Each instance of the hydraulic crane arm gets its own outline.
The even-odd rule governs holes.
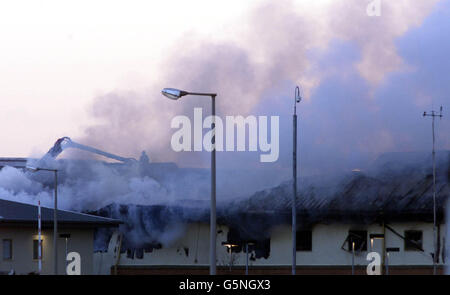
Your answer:
[[[94,153],[100,155],[119,161],[126,163],[133,162],[137,161],[133,158],[127,158],[119,156],[88,146],[77,143],[73,141],[68,137],[62,137],[56,141],[53,147],[47,152],[46,156],[51,156],[49,157],[56,158],[65,148],[75,148],[86,151]]]

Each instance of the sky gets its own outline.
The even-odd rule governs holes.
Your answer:
[[[0,124],[3,138],[0,155],[11,157],[41,156],[62,136],[127,157],[137,157],[144,149],[153,161],[174,161],[181,166],[209,167],[208,153],[176,153],[170,150],[171,120],[175,115],[192,116],[194,107],[203,107],[205,113],[209,112],[209,102],[197,97],[175,102],[161,97],[160,90],[165,87],[177,87],[194,91],[217,92],[218,115],[280,115],[280,158],[276,163],[259,164],[259,152],[220,153],[217,166],[232,169],[280,170],[282,177],[287,177],[291,163],[292,141],[292,113],[295,86],[300,85],[303,101],[298,105],[299,123],[299,158],[301,173],[310,174],[361,167],[387,152],[429,151],[431,147],[431,122],[420,114],[444,106],[444,118],[437,122],[438,149],[450,149],[449,119],[445,117],[450,102],[450,38],[450,0],[423,0],[381,1],[381,16],[368,16],[365,10],[370,0],[262,1],[169,1],[9,1],[0,5]]]

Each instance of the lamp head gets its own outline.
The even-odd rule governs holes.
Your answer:
[[[231,242],[222,242],[222,245],[228,248],[237,247],[238,245]]]
[[[296,86],[295,93],[295,97],[296,103],[299,103],[301,101],[300,90],[299,86]]]
[[[179,98],[188,94],[188,92],[172,88],[165,88],[162,90],[162,94],[168,98],[174,100],[178,100]]]

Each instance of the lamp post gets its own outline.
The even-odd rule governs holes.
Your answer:
[[[297,230],[296,215],[296,208],[297,186],[297,123],[296,104],[300,102],[301,100],[299,87],[297,86],[295,89],[295,96],[293,120],[293,186],[292,209],[292,275],[296,275],[296,234]]]
[[[355,273],[355,264],[354,260],[355,256],[355,242],[352,242],[352,275],[356,274]]]
[[[433,244],[434,248],[433,259],[433,274],[436,275],[437,271],[437,260],[438,256],[437,243],[437,231],[436,226],[437,228],[436,213],[436,180],[435,149],[435,117],[443,118],[442,111],[442,105],[439,113],[433,110],[432,109],[431,113],[424,112],[423,115],[425,117],[427,116],[432,117],[432,138],[433,142],[432,149],[433,174]]]
[[[392,252],[399,252],[400,249],[396,247],[394,248],[386,248],[386,270],[385,268],[386,275],[389,275],[389,259],[390,255],[388,255]]]
[[[247,246],[251,245],[255,245],[255,242],[253,241],[246,241],[245,246],[246,244],[246,270],[245,274],[248,275],[249,267],[248,268],[249,256],[248,258],[249,247]]]
[[[210,275],[216,275],[216,237],[217,233],[216,228],[216,160],[215,137],[215,132],[213,130],[213,135],[211,139],[212,143],[211,160],[211,187],[210,222]],[[172,88],[165,88],[162,90],[162,94],[172,100],[177,100],[183,96],[189,95],[206,96],[211,97],[212,105],[212,120],[211,129],[215,130],[215,99],[217,95],[216,93],[205,93],[189,92]]]
[[[53,236],[53,241],[54,263],[54,275],[58,275],[57,251],[57,237],[58,233],[57,226],[57,184],[58,186],[57,174],[58,170],[56,169],[52,169],[36,167],[26,166],[27,169],[34,172],[41,171],[49,171],[54,172],[54,212],[53,221],[54,225]]]
[[[231,273],[233,261],[232,250],[233,247],[237,247],[239,245],[235,244],[231,243],[233,242],[222,242],[222,245],[226,247],[227,247],[227,251],[231,252],[230,253],[230,260],[229,269],[230,273]]]

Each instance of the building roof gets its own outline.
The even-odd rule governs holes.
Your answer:
[[[0,225],[5,224],[37,224],[38,212],[38,207],[39,206],[0,199]],[[122,222],[119,220],[80,213],[62,210],[57,210],[58,225],[59,224],[63,226],[80,227],[113,227],[117,226]],[[50,208],[41,207],[41,220],[43,226],[48,226],[53,224],[53,218],[54,210]]]
[[[433,176],[431,166],[431,161],[417,162],[408,165],[396,163],[392,159],[368,171],[353,172],[344,176],[327,179],[322,176],[315,179],[302,179],[298,181],[298,194],[296,199],[297,211],[301,222],[308,223],[345,221],[374,222],[381,218],[399,221],[433,221]],[[237,214],[272,215],[289,217],[291,213],[293,189],[292,180],[273,188],[256,193],[249,198],[235,202],[229,209],[229,216],[233,211]],[[442,152],[436,168],[436,201],[438,218],[442,218],[447,199],[450,195],[450,152]]]
[[[0,168],[1,168],[5,166],[9,166],[17,168],[23,168],[25,167],[28,160],[28,158],[10,157],[0,157]]]

